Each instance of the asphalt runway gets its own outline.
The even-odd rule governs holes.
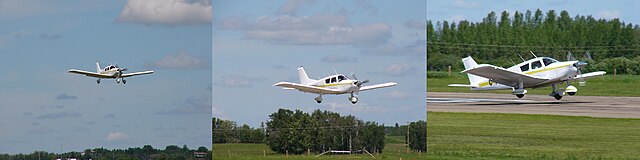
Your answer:
[[[522,99],[518,98],[514,95],[508,94],[478,93],[462,93],[440,92],[427,92],[427,111],[450,112],[472,112],[497,113],[543,114],[556,115],[579,116],[601,117],[624,118],[640,118],[640,97],[619,97],[597,96],[579,96],[581,95],[570,96],[566,95],[559,101],[547,95],[526,95]]]

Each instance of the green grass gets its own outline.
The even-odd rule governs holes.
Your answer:
[[[344,154],[340,155],[324,155],[317,158],[315,156],[319,153],[312,153],[309,155],[305,154],[301,155],[291,155],[279,154],[272,152],[266,144],[213,144],[213,159],[217,160],[220,159],[244,159],[248,160],[261,159],[311,159],[315,160],[330,159],[371,159],[373,158],[366,154],[354,154],[348,155]],[[386,143],[383,153],[378,154],[374,153],[372,154],[378,159],[391,159],[396,160],[401,158],[404,160],[418,160],[427,158],[426,154],[410,151],[408,154],[403,136],[389,136],[384,138]],[[267,154],[266,155],[262,153],[263,151]]]
[[[428,134],[428,159],[435,159],[634,159],[640,157],[640,119],[606,118],[601,118],[566,116],[486,113],[464,113],[428,112]]]
[[[596,96],[640,96],[635,89],[640,87],[640,75],[618,75],[614,78],[612,74],[608,74],[603,76],[591,78],[586,80],[586,86],[579,86],[577,82],[571,83],[579,89],[577,95]],[[427,78],[427,92],[455,92],[478,93],[500,93],[511,94],[511,90],[483,91],[472,91],[468,88],[462,87],[448,87],[447,84],[469,84],[467,76],[468,75],[457,72],[453,72],[451,76],[448,76],[446,72],[433,72],[429,71],[427,75],[432,75]],[[551,87],[542,87],[544,88],[528,89],[528,94],[533,94],[548,95],[551,91]],[[561,85],[562,88],[567,85]]]

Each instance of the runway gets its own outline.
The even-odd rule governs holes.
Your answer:
[[[620,118],[640,118],[640,97],[619,97],[597,96],[569,96],[567,95],[558,101],[547,95],[525,95],[523,99],[518,98],[514,95],[508,94],[478,93],[462,93],[440,92],[427,92],[427,111],[450,112],[473,112],[496,113],[542,114],[576,116],[605,117]]]

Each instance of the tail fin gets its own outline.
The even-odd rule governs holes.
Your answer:
[[[471,74],[467,74],[471,85],[477,85],[482,82],[486,82],[488,79]],[[466,69],[464,70],[473,68],[478,65],[475,61],[471,56],[467,57],[462,59],[465,68]]]
[[[96,65],[97,69],[96,67],[98,73],[100,73],[101,69],[102,70],[100,66],[98,61],[96,61]]]
[[[314,82],[313,80],[308,77],[303,67],[302,66],[298,68],[298,73],[301,85],[302,84],[309,84]]]

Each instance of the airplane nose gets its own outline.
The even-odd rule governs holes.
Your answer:
[[[577,68],[583,68],[589,63],[587,63],[583,61],[580,61],[573,64],[573,66]]]

